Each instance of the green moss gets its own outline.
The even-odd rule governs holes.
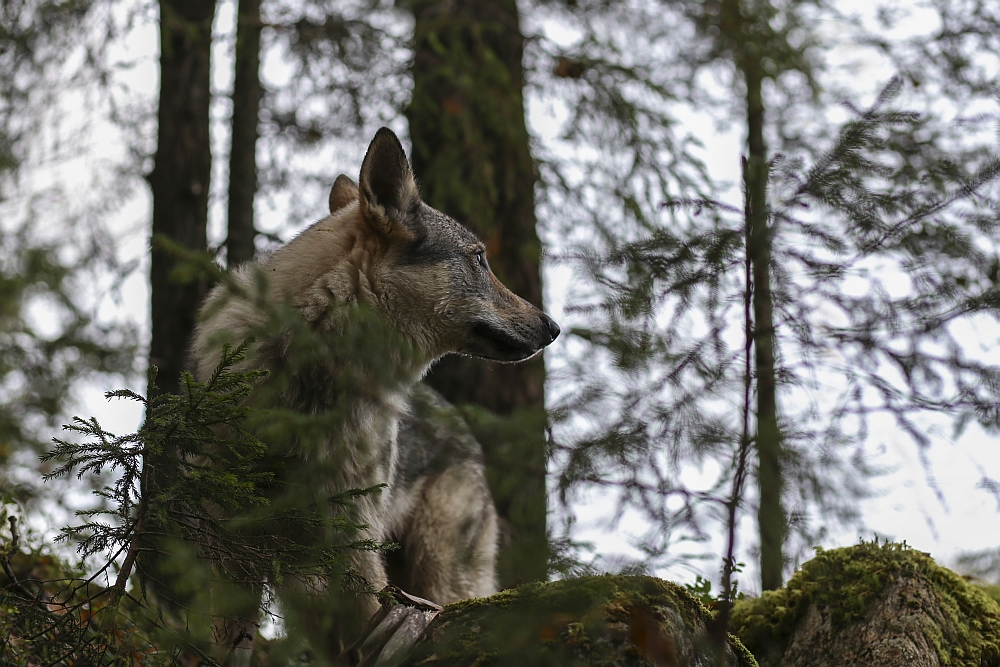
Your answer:
[[[984,592],[989,597],[999,604],[1000,604],[1000,585],[996,584],[975,584],[975,586]]]
[[[430,629],[431,641],[422,643],[405,664],[464,665],[515,665],[525,667],[536,665],[585,665],[614,667],[630,665],[667,664],[683,655],[710,660],[712,650],[704,629],[712,614],[680,586],[659,579],[608,575],[544,583],[529,584],[485,598],[464,601],[448,606]],[[730,637],[730,647],[743,667],[757,666],[752,656],[735,637]]]
[[[818,548],[816,557],[803,565],[782,590],[765,592],[761,597],[739,601],[733,611],[732,629],[764,664],[780,655],[798,624],[810,606],[817,605],[827,613],[835,631],[864,618],[889,584],[901,577],[921,578],[926,582],[939,602],[946,619],[940,626],[929,622],[924,628],[924,634],[937,650],[942,665],[977,667],[1000,663],[1000,607],[979,588],[970,584],[957,574],[936,564],[928,555],[900,544],[876,542],[827,551]]]

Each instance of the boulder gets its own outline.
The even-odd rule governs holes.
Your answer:
[[[623,667],[627,666],[704,667],[719,664],[706,628],[713,614],[679,585],[651,577],[607,575],[525,585],[485,598],[450,604],[434,618],[415,645],[398,664],[407,666],[466,667],[491,665],[524,667],[579,666]],[[756,667],[756,661],[737,639],[730,635],[725,650],[727,664],[737,667]]]

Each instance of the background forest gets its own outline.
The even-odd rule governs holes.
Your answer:
[[[142,497],[232,496],[231,478],[194,490],[167,475],[139,484],[152,455],[197,451],[200,435],[177,441],[175,426],[255,419],[238,405],[253,378],[222,373],[218,384],[191,389],[182,379],[185,350],[201,298],[236,265],[267,253],[326,213],[330,185],[340,172],[354,177],[375,129],[386,124],[403,138],[425,201],[471,227],[487,243],[492,269],[510,289],[552,314],[566,333],[541,359],[505,366],[453,356],[438,363],[425,381],[457,406],[484,448],[489,482],[503,524],[499,571],[502,586],[593,572],[647,572],[680,581],[711,597],[777,589],[814,547],[873,535],[871,514],[913,498],[895,487],[916,484],[931,506],[904,509],[887,536],[954,535],[931,517],[973,515],[968,542],[933,545],[979,578],[1000,581],[1000,136],[1000,7],[974,0],[870,3],[794,0],[348,2],[268,0],[8,0],[0,8],[0,487],[4,505],[6,568],[32,553],[51,571],[28,576],[31,597],[60,595],[30,580],[96,576],[94,597],[132,605],[129,554],[143,548]],[[230,442],[234,479],[252,480],[255,439]],[[162,584],[153,611],[163,629],[179,624]],[[190,392],[219,399],[214,415],[197,413]],[[151,557],[146,571],[163,573],[175,567]],[[340,562],[336,549],[316,555],[327,567]],[[68,436],[59,428],[82,415]]]

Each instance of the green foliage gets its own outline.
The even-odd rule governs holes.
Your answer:
[[[563,124],[553,152],[541,152],[541,212],[560,260],[578,270],[568,299],[578,343],[566,346],[569,367],[549,384],[556,395],[566,387],[557,415],[555,460],[568,513],[578,488],[620,488],[614,520],[630,509],[646,515],[651,531],[633,546],[652,556],[651,567],[698,555],[686,542],[709,538],[736,467],[740,404],[743,236],[734,187],[708,174],[698,138],[744,126],[748,91],[740,72],[753,59],[764,79],[764,140],[778,154],[771,163],[772,272],[778,330],[779,413],[787,450],[783,459],[791,562],[835,523],[859,523],[858,500],[868,493],[873,468],[866,455],[892,417],[923,451],[930,441],[919,413],[945,413],[958,432],[972,420],[994,424],[987,393],[996,394],[996,371],[954,332],[974,321],[996,322],[989,283],[996,270],[995,92],[997,11],[979,2],[943,2],[884,9],[874,27],[826,2],[745,0],[632,4],[587,0],[538,2],[531,12],[565,28],[551,39],[546,28],[529,43],[530,83],[537,100],[550,101]],[[851,128],[833,123],[838,103],[867,94],[855,71],[841,72],[826,55],[832,47],[858,48],[871,44],[899,68],[907,85],[893,88],[894,101],[875,113],[848,105],[857,122]],[[691,489],[678,474],[710,469],[712,478]],[[912,274],[911,293],[900,299],[894,275]],[[908,39],[891,30],[907,20],[922,25]],[[684,135],[689,118],[700,124],[703,136]],[[893,117],[899,106],[931,112]],[[795,192],[804,179],[816,192]],[[956,113],[940,113],[942,97]],[[669,537],[678,525],[688,526],[684,535]],[[960,201],[968,184],[978,193]],[[815,30],[819,25],[838,25],[838,31]]]
[[[700,107],[712,98],[697,88],[697,74],[706,54],[703,45],[693,42],[694,33],[684,16],[684,3],[634,3],[624,12],[620,4],[606,1],[568,2],[542,0],[527,16],[560,24],[581,37],[567,44],[563,38],[551,39],[541,28],[527,40],[525,55],[526,89],[537,105],[566,110],[556,142],[536,142],[532,148],[539,167],[538,217],[552,241],[562,239],[570,243],[554,243],[551,252],[568,253],[574,241],[601,242],[606,235],[632,238],[655,227],[655,210],[662,201],[682,196],[710,197],[716,188],[699,153],[703,142],[684,129],[681,118],[688,103]],[[581,291],[585,296],[591,286],[585,283]]]
[[[43,459],[57,464],[48,480],[72,475],[105,480],[97,491],[98,508],[76,512],[82,523],[64,528],[59,539],[75,543],[81,559],[78,568],[28,576],[5,589],[6,621],[13,630],[6,646],[8,665],[47,662],[60,651],[65,662],[92,664],[149,664],[187,654],[209,662],[209,617],[228,614],[269,613],[275,592],[296,582],[308,584],[321,577],[330,589],[366,587],[367,583],[351,570],[346,558],[350,550],[382,548],[370,540],[352,539],[359,529],[344,513],[359,497],[379,492],[378,488],[310,496],[312,503],[302,502],[301,492],[286,488],[293,482],[273,451],[253,433],[260,417],[248,399],[267,374],[257,370],[236,370],[251,343],[224,349],[216,371],[203,384],[184,374],[181,395],[157,394],[151,400],[127,389],[107,393],[108,398],[142,402],[147,418],[139,432],[120,436],[105,431],[95,419],[76,419],[66,429],[82,437],[81,442],[61,438]],[[151,551],[159,552],[177,577],[169,592],[182,596],[167,607],[144,589],[151,572],[144,567]],[[219,603],[234,599],[252,600],[251,610]],[[163,481],[151,492],[149,477],[155,473]],[[12,562],[40,562],[18,552]]]
[[[140,431],[119,437],[104,430],[94,417],[89,420],[76,419],[64,429],[83,437],[83,442],[55,439],[56,446],[41,458],[60,464],[44,477],[48,480],[75,474],[77,478],[108,473],[114,481],[95,492],[109,507],[77,512],[86,522],[62,530],[61,539],[78,541],[78,550],[83,558],[100,553],[111,553],[110,561],[127,552],[137,533],[165,528],[172,524],[219,538],[225,533],[222,521],[205,511],[206,504],[217,506],[230,513],[267,503],[260,490],[274,475],[258,467],[267,447],[244,428],[250,409],[246,404],[247,397],[264,374],[259,371],[231,371],[231,367],[244,359],[246,345],[224,351],[219,366],[207,382],[198,384],[188,373],[183,378],[185,390],[182,395],[162,394],[150,400],[126,388],[106,393],[106,398],[142,402],[148,416]],[[172,468],[173,485],[159,490],[159,497],[150,498],[143,494],[149,476],[148,466]],[[155,369],[150,376],[150,385],[155,387]]]
[[[395,3],[378,0],[309,0],[303,3],[264,3],[262,10],[267,25],[278,29],[263,31],[263,62],[279,51],[289,75],[267,83],[261,106],[258,175],[262,195],[282,195],[293,189],[299,194],[287,202],[287,225],[297,226],[321,212],[338,169],[355,177],[366,145],[377,128],[397,121],[412,89],[406,76],[409,54],[407,47],[409,25],[405,13]],[[316,160],[303,160],[306,155],[319,156]],[[270,235],[270,240],[280,244],[278,236]]]
[[[746,598],[734,607],[732,619],[733,632],[766,664],[775,655],[779,656],[797,624],[811,607],[816,607],[829,616],[834,633],[865,617],[890,583],[900,579],[917,578],[928,583],[946,615],[942,627],[935,629],[929,626],[924,631],[937,648],[941,664],[977,667],[994,659],[1000,659],[1000,606],[957,574],[935,564],[928,554],[913,550],[906,545],[875,540],[852,547],[832,550],[816,549],[816,556],[795,573],[784,589],[765,592],[760,598]]]
[[[78,159],[90,136],[80,131],[94,119],[80,120],[95,106],[109,105],[114,119],[125,127],[132,103],[115,107],[120,90],[111,91],[110,74],[121,64],[106,49],[144,8],[115,6],[114,18],[100,12],[112,5],[101,0],[16,0],[0,5],[0,497],[33,509],[39,489],[27,480],[35,478],[38,457],[54,431],[68,417],[86,382],[111,375],[132,376],[139,338],[135,322],[111,309],[122,283],[135,268],[120,260],[115,237],[107,232],[106,221],[121,202],[126,185],[137,181],[106,170],[78,169],[94,177],[90,188],[76,183],[67,188],[63,168]],[[65,494],[51,494],[47,500],[60,504]]]
[[[723,591],[717,596],[712,594],[712,590],[713,584],[711,580],[707,579],[700,575],[696,575],[695,582],[686,584],[685,587],[689,593],[700,601],[707,607],[711,607],[719,601],[728,600],[734,601],[743,599],[747,596],[739,590],[739,583],[737,579],[732,579],[728,596]],[[742,572],[745,565],[744,563],[737,563],[733,568],[731,572],[735,574]]]
[[[38,490],[20,474],[11,474],[20,466],[33,467],[48,438],[45,432],[63,419],[82,381],[103,375],[131,373],[138,339],[134,327],[99,320],[98,307],[79,294],[88,280],[111,281],[106,272],[125,272],[110,255],[108,239],[95,235],[79,249],[80,254],[70,255],[62,244],[39,242],[26,227],[15,231],[0,229],[0,495],[30,505]]]
[[[975,583],[974,585],[981,589],[985,594],[1000,605],[1000,585]]]
[[[711,580],[706,579],[697,574],[695,583],[684,585],[689,593],[707,607],[717,600],[711,593],[712,584]]]
[[[890,59],[899,74],[923,89],[927,99],[941,95],[970,113],[985,99],[996,99],[996,67],[1000,50],[1000,7],[992,3],[984,3],[973,0],[933,0],[921,7],[901,5],[881,7],[876,22],[866,30],[862,42],[873,47]],[[886,30],[912,20],[920,12],[929,10],[935,21],[923,21],[920,29],[912,31],[911,36],[897,41],[886,38]]]

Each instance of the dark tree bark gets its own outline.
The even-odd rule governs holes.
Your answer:
[[[536,175],[524,118],[522,57],[523,42],[515,0],[468,0],[457,4],[435,0],[409,0],[415,17],[414,92],[407,114],[413,146],[412,164],[426,202],[462,221],[486,241],[491,268],[510,289],[541,307],[540,246],[535,227],[534,190]],[[454,356],[437,363],[427,382],[456,404],[476,404],[522,425],[498,438],[477,430],[483,443],[494,497],[507,532],[499,568],[503,585],[547,577],[544,418],[544,364],[541,356],[524,364],[504,365]]]
[[[781,438],[777,417],[773,311],[770,270],[771,258],[767,206],[767,171],[763,133],[764,110],[761,92],[762,76],[759,58],[755,56],[748,58],[744,73],[747,86],[747,109],[749,134],[746,182],[750,214],[747,252],[751,259],[753,278],[753,294],[755,370],[757,397],[757,423],[756,448],[758,455],[758,526],[760,538],[762,590],[772,590],[782,586],[783,550],[785,518],[782,502]]]
[[[250,260],[255,255],[254,200],[257,189],[256,145],[258,137],[258,116],[262,93],[259,74],[261,23],[260,12],[260,0],[238,0],[235,59],[235,75],[233,95],[232,137],[229,168],[227,263],[230,269]]]
[[[150,346],[150,363],[159,369],[157,383],[161,391],[176,392],[189,338],[193,328],[197,308],[205,292],[205,284],[199,281],[179,282],[170,277],[176,259],[158,247],[154,237],[162,236],[190,251],[203,252],[208,248],[206,232],[211,163],[209,131],[210,74],[209,67],[215,0],[160,0],[161,81],[158,114],[158,140],[153,171],[149,177],[153,198],[153,245],[151,261],[151,302],[152,334]]]
[[[160,0],[160,66],[161,78],[158,117],[158,140],[154,166],[149,178],[153,196],[153,237],[151,260],[151,321],[150,364],[158,367],[157,384],[160,392],[179,392],[179,377],[184,367],[187,346],[195,323],[196,313],[208,285],[202,280],[178,281],[171,274],[177,259],[161,247],[158,238],[163,238],[191,252],[207,251],[207,223],[211,160],[209,132],[210,56],[215,0]],[[184,592],[188,587],[170,567],[169,558],[161,557],[156,535],[164,531],[164,526],[148,525],[146,533],[137,535],[140,551],[138,567],[144,581],[169,608],[182,605],[189,596]],[[167,486],[175,468],[175,452],[166,451],[145,455],[142,493],[145,498]]]

